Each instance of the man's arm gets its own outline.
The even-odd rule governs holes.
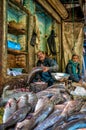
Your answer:
[[[56,61],[52,59],[49,59],[49,65],[50,63],[49,72],[55,72],[59,70],[59,67]]]

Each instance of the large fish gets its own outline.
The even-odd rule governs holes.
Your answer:
[[[80,100],[71,100],[70,102],[69,100],[63,111],[61,114],[61,116],[68,116],[73,113],[76,112],[80,111],[81,108],[83,104],[83,101],[82,100],[78,101]]]
[[[64,121],[69,122],[73,120],[84,118],[86,118],[86,111],[82,112],[77,112],[69,116],[69,117]]]
[[[35,123],[36,125],[41,122],[45,119],[46,119],[49,114],[54,110],[54,104],[50,101],[47,102],[43,105],[45,106],[42,106],[39,110],[34,113]]]
[[[45,97],[41,97],[43,98],[39,98],[35,107],[34,113],[35,112],[41,108],[43,106],[44,106],[45,103],[48,102],[49,99]]]
[[[33,129],[36,130],[46,130],[54,125],[54,122],[55,124],[58,120],[58,124],[59,123],[63,122],[63,117],[59,116],[61,114],[62,110],[61,111],[57,109],[58,110],[56,110],[52,113],[43,121],[39,124],[37,125],[38,126]]]
[[[33,115],[28,115],[28,117],[26,117],[26,119],[22,121],[17,123],[15,130],[32,130],[33,125],[35,122],[35,118],[34,120]]]
[[[21,96],[20,96],[18,100],[17,101],[18,109],[22,107],[23,107],[28,104],[28,95],[26,94]]]
[[[43,106],[38,110],[34,113],[31,113],[33,114],[28,116],[31,116],[31,120],[30,118],[29,120],[27,116],[26,119],[24,121],[17,123],[16,128],[15,130],[33,130],[36,125],[46,119],[51,112],[53,111],[54,107],[53,103],[48,101],[48,102],[43,105],[45,106]],[[42,130],[42,128],[40,129]]]
[[[86,130],[86,118],[83,118],[79,119],[73,120],[67,123],[64,123],[64,124],[60,126],[53,130],[77,130],[81,128],[85,128]]]
[[[28,77],[27,84],[29,85],[33,79],[35,77],[36,73],[44,71],[43,70],[43,68],[41,67],[35,67],[30,73]]]
[[[36,104],[38,100],[38,99],[37,95],[33,92],[29,92],[28,95],[28,103],[30,103],[32,107],[33,111],[35,108]]]
[[[75,113],[74,113],[68,117],[66,118],[64,118],[66,119],[62,121],[64,121],[63,125],[62,123],[60,127],[57,123],[55,124],[54,125],[52,130],[54,130],[58,129],[61,130],[59,129],[63,127],[64,127],[69,124],[71,123],[69,122],[71,122],[85,118],[84,119],[86,118],[86,112],[77,112]],[[75,130],[75,129],[74,128],[74,130]]]
[[[28,105],[23,107],[19,109],[11,115],[5,123],[0,124],[0,130],[4,130],[9,127],[15,125],[18,121],[22,121],[31,110],[31,108],[30,104]]]
[[[13,98],[9,99],[4,109],[3,119],[3,123],[5,123],[8,119],[17,109],[17,100]]]

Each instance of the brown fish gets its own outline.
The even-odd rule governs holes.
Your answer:
[[[69,100],[63,111],[61,114],[61,116],[68,116],[73,113],[76,112],[80,111],[81,108],[83,104],[82,100],[78,101],[80,100],[71,100],[70,102]]]
[[[32,116],[31,119],[27,119],[26,117],[26,119],[22,121],[17,123],[15,130],[32,130],[33,125],[35,122],[35,120]]]
[[[0,130],[4,130],[9,127],[15,125],[18,121],[22,121],[26,116],[28,113],[29,111],[30,113],[31,107],[32,106],[28,105],[26,106],[25,106],[19,109],[11,115],[5,123],[0,124]]]
[[[44,71],[43,70],[43,68],[41,67],[35,67],[30,73],[28,77],[27,84],[29,85],[33,79],[36,74],[36,73]]]

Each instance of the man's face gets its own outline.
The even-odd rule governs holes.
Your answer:
[[[39,53],[37,54],[38,58],[40,61],[44,61],[45,58],[45,54],[41,52],[37,52]]]
[[[73,56],[72,60],[74,61],[72,62],[79,62],[79,57],[77,56]]]

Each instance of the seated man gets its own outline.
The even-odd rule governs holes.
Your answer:
[[[79,60],[79,56],[75,54],[73,54],[72,57],[71,61],[70,59],[66,67],[66,73],[70,74],[70,75],[69,79],[73,81],[74,82],[80,83],[81,84],[82,83],[82,79],[80,75],[80,67]]]
[[[51,86],[54,82],[54,80],[51,75],[51,72],[55,72],[58,71],[58,65],[55,60],[51,59],[47,57],[45,52],[41,51],[38,51],[37,56],[38,57],[37,66],[41,66],[43,68],[43,72],[36,75],[35,80],[34,78],[34,82],[39,81],[40,80],[48,83],[48,86]]]

